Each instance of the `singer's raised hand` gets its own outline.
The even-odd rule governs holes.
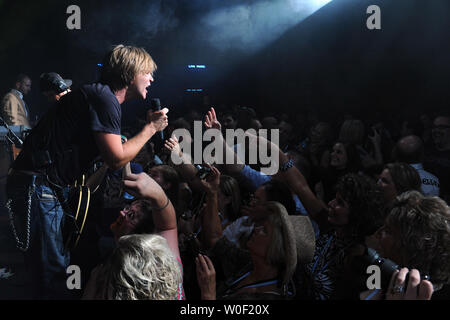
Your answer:
[[[167,127],[168,123],[168,118],[167,114],[169,110],[167,109],[169,108],[162,108],[164,109],[158,111],[152,112],[153,111],[148,111],[147,116],[147,122],[158,132],[163,130]]]
[[[214,108],[212,107],[205,117],[205,121],[204,123],[206,128],[211,129],[209,128],[214,128],[220,130],[221,130],[221,125],[217,118]]]

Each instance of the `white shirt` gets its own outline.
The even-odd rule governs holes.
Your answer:
[[[423,170],[423,165],[421,163],[417,163],[413,164],[409,164],[418,171],[422,184],[421,188],[424,195],[435,196],[439,196],[440,191],[440,187],[439,180],[436,176],[427,171]]]

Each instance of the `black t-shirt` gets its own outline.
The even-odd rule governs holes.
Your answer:
[[[93,163],[99,155],[99,151],[94,139],[93,132],[105,132],[120,135],[121,111],[120,105],[113,93],[107,85],[97,83],[84,86],[62,97],[60,101],[46,113],[25,140],[23,150],[13,165],[13,169],[36,171],[46,173],[53,182],[63,185],[71,184],[83,174],[88,173]]]

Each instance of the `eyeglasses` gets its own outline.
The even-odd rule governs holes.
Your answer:
[[[124,212],[126,217],[131,220],[133,220],[135,216],[136,212],[133,210],[131,205],[126,205],[123,209]]]

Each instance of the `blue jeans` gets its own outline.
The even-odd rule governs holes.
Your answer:
[[[70,299],[71,295],[66,284],[67,277],[66,270],[70,262],[70,252],[65,252],[62,231],[64,220],[64,212],[57,197],[44,176],[33,176],[14,173],[8,177],[7,188],[8,198],[12,200],[11,208],[16,217],[16,230],[19,230],[20,238],[25,240],[27,231],[24,225],[28,211],[28,196],[30,187],[35,189],[31,196],[29,249],[24,252],[25,264],[30,275],[33,295],[34,299]],[[62,191],[67,195],[67,190]]]

